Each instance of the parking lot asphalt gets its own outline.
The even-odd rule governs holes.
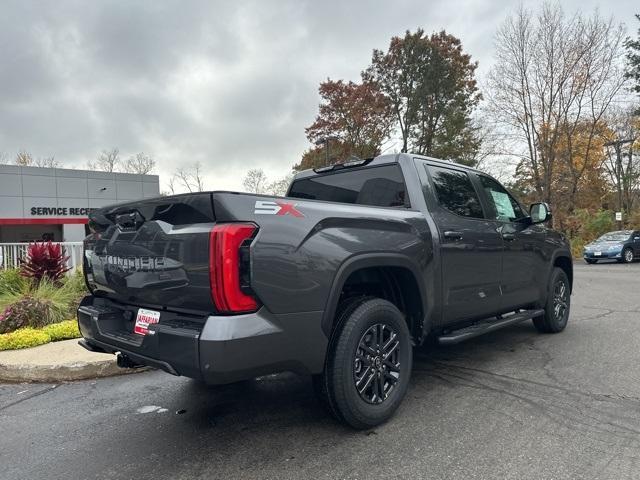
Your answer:
[[[4,479],[147,479],[235,478],[248,479],[506,478],[521,479],[605,478],[620,479],[640,478],[640,265],[600,264],[592,266],[576,263],[571,316],[566,331],[557,335],[540,335],[529,321],[456,346],[416,350],[412,385],[400,410],[390,422],[371,431],[354,433],[331,420],[315,400],[309,378],[283,374],[220,389],[201,387],[191,380],[156,372],[63,384],[0,385],[0,477]]]

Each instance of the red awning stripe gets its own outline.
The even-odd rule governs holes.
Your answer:
[[[0,218],[0,225],[37,225],[68,224],[88,224],[88,218],[59,218],[47,217],[45,218]]]

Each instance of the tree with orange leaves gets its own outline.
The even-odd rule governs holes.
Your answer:
[[[304,130],[310,142],[317,145],[303,154],[302,162],[294,168],[298,170],[323,166],[337,159],[346,160],[350,157],[367,158],[379,154],[382,143],[390,134],[393,118],[389,102],[372,81],[359,83],[328,79],[319,85],[319,93],[322,99],[316,121]],[[326,146],[323,142],[330,142]]]

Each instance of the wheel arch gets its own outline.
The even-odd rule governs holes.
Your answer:
[[[573,262],[570,256],[564,253],[558,253],[554,258],[553,263],[553,267],[561,268],[566,274],[569,280],[570,293],[573,291]]]
[[[322,330],[330,338],[334,329],[335,318],[339,303],[344,299],[345,287],[348,287],[361,276],[377,275],[386,282],[387,294],[382,296],[396,305],[403,313],[407,319],[411,335],[416,342],[422,341],[427,325],[427,302],[423,280],[419,269],[410,259],[403,255],[391,253],[385,254],[373,253],[353,256],[343,262],[335,275],[322,320]]]

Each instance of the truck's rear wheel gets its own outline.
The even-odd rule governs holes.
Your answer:
[[[317,390],[336,418],[357,429],[366,429],[384,422],[390,418],[403,400],[408,386],[412,365],[412,349],[409,331],[402,313],[391,303],[385,300],[370,297],[351,301],[340,310],[336,332],[330,347],[324,372],[313,380]]]
[[[533,322],[537,330],[542,333],[557,333],[562,331],[566,326],[570,311],[570,284],[566,273],[561,268],[554,268],[550,281],[550,287],[544,315],[533,319]]]

